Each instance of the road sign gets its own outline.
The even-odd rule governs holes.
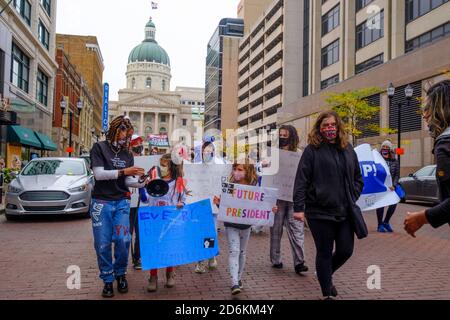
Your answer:
[[[107,83],[104,84],[103,100],[103,104],[102,121],[102,128],[103,132],[107,132],[109,125],[109,84]]]

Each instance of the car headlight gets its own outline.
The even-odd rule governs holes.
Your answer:
[[[72,188],[69,189],[69,192],[73,193],[82,192],[86,191],[88,189],[88,185],[84,185],[80,186]]]
[[[8,188],[8,192],[11,193],[17,194],[23,191],[23,189],[19,187],[13,186],[15,185],[10,184]]]

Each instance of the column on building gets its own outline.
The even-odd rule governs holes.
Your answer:
[[[144,128],[145,130],[144,125],[144,112],[141,112],[140,115],[141,115],[140,124],[140,128],[139,132],[140,136],[144,136],[145,131]]]
[[[154,132],[155,134],[159,134],[159,114],[160,113],[156,112],[153,114],[155,115],[155,119]]]
[[[173,116],[174,116],[173,114],[169,114],[169,136],[172,136],[172,134],[174,130]]]

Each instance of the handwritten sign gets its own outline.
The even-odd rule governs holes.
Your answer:
[[[262,186],[265,187],[275,188],[278,189],[279,195],[279,199],[286,201],[293,202],[293,192],[297,170],[299,165],[302,154],[298,152],[293,152],[282,150],[280,150],[279,159],[274,159],[279,161],[279,166],[278,173],[274,175],[265,175],[265,167],[263,170]]]
[[[222,182],[222,193],[218,220],[221,221],[240,224],[256,226],[273,226],[274,222],[274,215],[272,210],[276,205],[278,190],[271,188],[263,188],[251,186],[234,184],[226,182]]]
[[[136,157],[134,158],[134,162],[136,167],[139,167],[144,169],[146,173],[153,167],[156,166],[160,166],[160,160],[162,156],[158,155],[159,156],[148,156]],[[131,208],[135,208],[138,206],[139,194],[139,190],[135,188],[130,188],[131,196]],[[145,206],[145,204],[141,203],[140,206]]]
[[[220,195],[222,191],[221,185],[222,181],[222,177],[228,177],[232,170],[232,165],[220,164],[185,164],[184,167],[185,178],[187,181],[187,185],[192,194],[192,196],[187,197],[187,202],[190,203],[196,202],[207,199],[211,199],[211,204],[214,197]],[[218,213],[218,208],[214,205],[212,209],[214,213]]]
[[[139,219],[140,243],[142,265],[144,270],[148,270],[188,264],[212,258],[219,255],[219,251],[217,235],[215,228],[209,199],[204,201],[186,205],[183,209],[179,210],[174,207],[150,207],[140,208],[138,213]]]

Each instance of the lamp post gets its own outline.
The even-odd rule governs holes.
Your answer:
[[[65,114],[65,110],[67,106],[65,99],[62,97],[60,104],[62,115],[68,114],[69,116],[69,147],[68,149],[69,157],[72,157],[72,151],[73,153],[72,144],[72,140],[73,120],[73,112],[72,112],[69,107],[69,111]],[[79,99],[77,103],[78,115],[81,111],[83,107],[83,102]]]

